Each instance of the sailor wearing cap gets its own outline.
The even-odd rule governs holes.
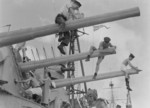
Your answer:
[[[114,46],[110,43],[111,39],[108,37],[104,37],[104,40],[100,42],[98,49],[94,46],[91,46],[90,51],[89,49],[89,54],[87,56],[86,61],[89,61],[91,56],[95,50],[103,50],[109,48],[117,49],[116,48],[116,46]],[[99,66],[102,61],[104,58],[104,56],[99,56],[96,64],[95,72],[93,78],[94,79],[95,79],[99,70]]]

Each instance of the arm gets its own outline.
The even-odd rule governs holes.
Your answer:
[[[101,50],[103,50],[103,42],[100,42],[99,47],[98,49]]]
[[[80,19],[84,18],[84,13],[82,13],[78,10],[75,10],[74,15],[76,19]]]
[[[81,14],[79,10],[75,10],[71,8],[69,8],[69,11],[68,11],[70,15],[70,19],[74,19],[72,20],[77,19],[79,19],[84,18],[84,14],[82,12]]]
[[[69,11],[70,16],[69,21],[71,19],[72,20],[77,19],[75,12],[75,10],[70,7],[68,13]]]
[[[15,81],[18,83],[26,83],[31,80],[30,77],[29,79],[20,81]]]
[[[136,67],[132,65],[130,61],[128,63],[131,68],[136,69],[138,69]]]
[[[116,48],[116,46],[115,46],[110,43],[109,47],[113,47]]]

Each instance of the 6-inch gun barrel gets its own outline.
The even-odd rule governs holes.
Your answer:
[[[50,24],[52,25],[42,26],[43,27],[28,28],[20,30],[17,30],[8,32],[0,33],[0,47],[14,44],[30,40],[36,38],[60,32],[59,31],[59,26],[55,24]],[[101,15],[94,16],[85,18],[72,21],[66,23],[65,31],[70,30],[76,29],[84,27],[86,27],[98,24],[109,22],[123,19],[133,17],[139,16],[140,14],[139,8],[137,7],[129,9],[128,9],[115,12],[106,13]]]

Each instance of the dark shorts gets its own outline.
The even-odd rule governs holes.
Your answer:
[[[64,40],[63,38],[62,42],[65,46],[69,46],[68,45],[70,41],[70,31],[63,32],[64,34]]]
[[[55,19],[55,23],[60,25],[60,24],[65,22],[66,20],[67,22],[67,18],[62,14],[58,14]]]
[[[61,42],[63,45],[68,46],[68,45],[70,41],[70,31],[66,31],[64,32],[60,32],[59,35],[63,35],[64,37],[64,38]],[[55,19],[55,23],[60,25],[61,24],[66,22],[67,20],[67,18],[62,14],[58,14]]]

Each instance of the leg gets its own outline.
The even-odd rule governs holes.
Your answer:
[[[94,74],[93,79],[95,79],[99,70],[100,63],[101,63],[104,58],[104,56],[102,56],[98,57],[98,59],[96,65],[95,73]]]
[[[63,46],[68,46],[68,45],[70,41],[70,33],[71,32],[68,31],[64,32],[64,38],[61,43],[58,47],[58,49],[59,49],[61,53],[65,55],[66,54],[63,48],[65,47]]]
[[[125,78],[125,80],[127,88],[128,91],[132,91],[132,89],[130,87],[129,82],[129,78]]]
[[[72,67],[68,68],[61,67],[63,68],[61,68],[62,72],[68,71],[72,71],[76,70]]]
[[[61,42],[64,38],[64,33],[63,32],[59,32],[58,36],[59,34],[58,42]]]
[[[66,17],[61,14],[58,14],[55,19],[55,23],[59,25],[60,25],[61,30],[59,31],[63,31],[63,30],[65,27],[65,23],[67,19],[66,18]]]
[[[62,15],[60,14],[58,14],[55,19],[55,23],[59,25],[60,27],[60,31],[58,35],[59,35],[58,41],[61,42],[62,41],[64,37],[64,33],[62,32],[65,27],[66,18]]]
[[[127,90],[132,91],[131,87],[130,89],[129,81],[129,77],[130,79],[128,72],[127,73],[126,69],[122,69],[122,71],[123,71],[125,75],[125,79]]]
[[[91,46],[89,51],[89,55],[88,53],[87,57],[85,61],[89,61],[90,59],[91,54],[92,55],[95,50],[97,50],[95,46]]]
[[[73,42],[78,36],[77,31],[77,29],[73,30],[70,31],[72,37],[71,41]]]

